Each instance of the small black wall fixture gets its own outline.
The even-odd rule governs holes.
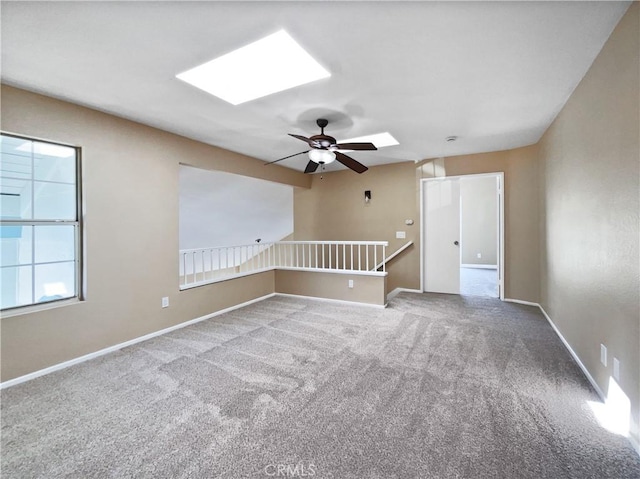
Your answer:
[[[365,199],[365,203],[369,203],[372,197],[371,192],[370,190],[365,190],[364,195]]]

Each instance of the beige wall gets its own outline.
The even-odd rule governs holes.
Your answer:
[[[504,172],[505,270],[505,298],[515,299],[533,302],[538,302],[539,298],[538,184],[537,161],[537,145],[504,151],[471,155],[465,155],[424,161],[420,163],[417,172],[418,179],[439,176],[454,176],[487,173]]]
[[[620,385],[631,400],[635,441],[639,441],[640,405],[640,372],[639,193],[640,189],[639,60],[640,53],[639,4],[634,2],[616,28],[580,84],[540,142],[540,173],[541,303],[603,391],[607,392],[613,357],[621,361]],[[609,348],[608,366],[604,367],[599,360],[601,342]]]
[[[497,265],[497,259],[498,207],[496,187],[496,178],[491,176],[470,176],[460,181],[461,213],[461,230],[460,243],[462,264],[491,265]],[[481,258],[476,257],[480,254]]]
[[[380,276],[349,274],[312,272],[285,270],[275,270],[275,291],[280,293],[331,299],[377,305],[381,306],[386,304],[386,276]],[[349,280],[353,280],[353,288],[348,287]]]
[[[1,353],[2,364],[1,377],[4,381],[270,293],[274,292],[274,272],[267,273],[180,292],[178,288],[178,174],[180,162],[203,168],[214,169],[263,178],[300,187],[309,187],[309,177],[295,171],[277,166],[266,168],[257,160],[95,111],[3,85],[1,118],[3,131],[82,146],[84,192],[87,296],[85,302],[34,313],[2,318]],[[162,296],[170,297],[170,308],[160,308]]]
[[[362,175],[348,170],[312,176],[312,189],[296,189],[294,195],[294,236],[296,240],[338,240],[389,241],[388,255],[412,240],[414,245],[387,264],[388,276],[387,287],[390,292],[397,287],[419,289],[420,256],[418,244],[420,239],[418,203],[416,199],[415,166],[413,162],[372,167]],[[371,190],[373,199],[367,204],[364,200],[364,190]],[[406,231],[406,239],[395,239],[395,231]],[[414,226],[405,225],[405,219],[414,219]]]
[[[420,289],[420,179],[440,175],[453,176],[486,173],[505,172],[505,297],[515,299],[537,302],[539,298],[537,145],[513,150],[424,161],[419,163],[407,162],[373,167],[361,175],[348,171],[325,173],[323,179],[313,174],[312,189],[296,189],[294,196],[294,235],[296,240],[359,240],[388,240],[390,253],[411,239],[415,245],[389,263],[387,286],[389,292],[398,287],[413,289]],[[372,200],[368,205],[364,201],[364,190],[372,190]],[[395,231],[406,231],[407,240],[395,239]],[[405,225],[406,218],[415,220],[412,226]]]

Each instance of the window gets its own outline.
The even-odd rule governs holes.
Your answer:
[[[80,220],[79,149],[69,146],[5,134],[0,134],[0,141],[0,270],[1,294],[0,309],[7,309],[70,298],[79,297],[81,228]]]

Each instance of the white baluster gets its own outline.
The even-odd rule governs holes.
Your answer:
[[[354,270],[354,263],[353,246],[353,242],[350,246],[350,260],[351,270]]]
[[[205,268],[204,263],[204,250],[202,250],[201,254],[201,258],[202,276],[202,281],[206,280],[205,279],[204,272]]]
[[[383,267],[382,271],[385,272],[386,270],[386,245],[383,245],[382,247],[383,263]]]
[[[192,253],[192,282],[197,282],[197,279],[195,275],[195,256],[196,252],[194,250]]]
[[[346,269],[346,244],[344,244],[342,245],[343,253],[343,258],[342,269]]]
[[[366,270],[369,271],[369,245],[365,245],[365,252],[366,266]]]

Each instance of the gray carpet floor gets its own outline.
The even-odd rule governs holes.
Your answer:
[[[598,425],[586,402],[599,399],[537,309],[490,299],[447,295],[400,293],[385,310],[277,296],[108,355],[2,391],[1,478],[266,478],[270,477],[369,478],[640,478],[640,460],[625,438],[609,433]]]
[[[460,295],[466,295],[498,298],[497,280],[498,281],[497,269],[472,268],[460,267]]]

